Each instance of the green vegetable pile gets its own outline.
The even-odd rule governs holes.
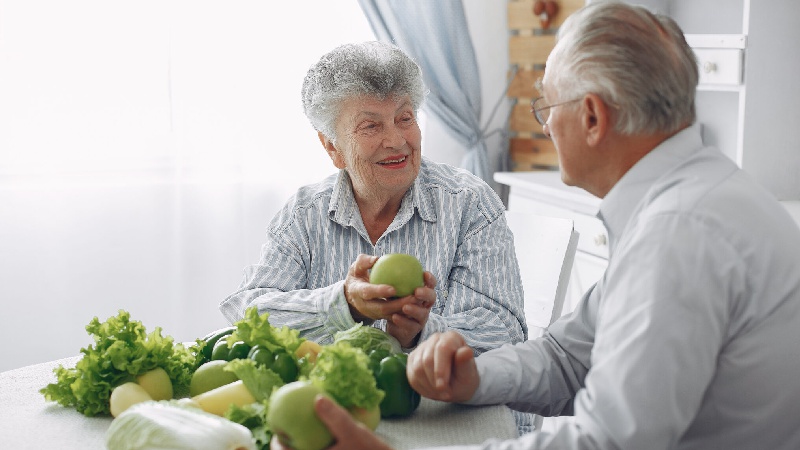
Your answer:
[[[85,328],[94,340],[94,344],[80,350],[83,355],[74,368],[57,367],[54,371],[58,380],[40,390],[47,400],[71,407],[88,416],[110,413],[111,394],[114,389],[156,368],[163,368],[177,392],[187,392],[196,371],[206,363],[219,364],[218,359],[226,361],[222,370],[232,372],[238,380],[210,391],[193,395],[192,401],[201,406],[201,397],[220,392],[227,387],[245,390],[255,402],[251,403],[228,403],[226,393],[215,394],[216,404],[223,406],[224,418],[248,428],[258,449],[268,449],[273,432],[267,419],[272,395],[276,390],[289,383],[306,380],[326,393],[355,417],[374,429],[380,417],[402,417],[410,415],[418,406],[420,397],[409,385],[405,374],[406,357],[396,339],[379,329],[358,324],[349,330],[337,333],[333,344],[323,346],[301,338],[298,331],[285,327],[274,327],[269,322],[267,313],[259,314],[256,308],[250,308],[234,326],[217,330],[187,347],[162,334],[161,327],[148,334],[141,322],[131,320],[129,312],[120,310],[118,315],[101,323],[96,316]],[[139,422],[145,421],[162,410],[142,408]],[[177,416],[173,428],[180,429]]]
[[[94,344],[80,350],[83,355],[74,368],[57,367],[54,371],[58,380],[39,390],[48,401],[54,401],[64,406],[73,407],[86,416],[110,413],[109,400],[112,389],[138,375],[158,367],[166,371],[176,389],[187,389],[197,360],[196,348],[186,348],[181,343],[176,344],[171,336],[162,336],[162,330],[158,327],[148,335],[142,323],[131,319],[128,312],[120,310],[118,315],[102,323],[95,316],[86,327],[86,331],[93,336]]]
[[[385,418],[402,417],[408,416],[416,410],[421,400],[421,395],[411,388],[406,375],[407,355],[402,352],[400,344],[394,337],[379,329],[372,327],[366,327],[359,323],[350,329],[336,333],[335,338],[335,344],[343,343],[359,349],[368,356],[368,364],[379,390],[383,392],[382,399],[380,406],[381,417]]]

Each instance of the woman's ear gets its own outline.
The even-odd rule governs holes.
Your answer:
[[[590,93],[585,96],[582,102],[583,110],[581,121],[587,141],[588,146],[595,147],[602,142],[609,130],[610,122],[610,113],[609,106],[596,94]]]
[[[334,143],[321,132],[318,132],[318,137],[321,143],[325,149],[332,161],[335,167],[339,169],[345,169],[345,162],[343,157],[340,151],[336,148]]]

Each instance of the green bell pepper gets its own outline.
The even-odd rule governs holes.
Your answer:
[[[417,409],[422,397],[410,386],[406,373],[407,355],[403,353],[392,354],[381,350],[376,350],[370,353],[370,365],[376,380],[377,387],[385,392],[385,396],[380,405],[381,418],[406,417],[412,414]]]

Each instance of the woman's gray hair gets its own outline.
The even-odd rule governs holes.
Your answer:
[[[548,62],[548,83],[552,83],[561,101],[577,98],[588,93],[594,93],[613,106],[614,130],[626,135],[657,132],[670,133],[696,121],[695,94],[698,78],[698,69],[695,55],[687,43],[680,28],[671,18],[650,12],[643,7],[614,2],[595,2],[583,8],[569,17],[559,30],[557,43]]]
[[[303,82],[302,91],[303,110],[315,129],[335,142],[335,124],[342,102],[347,99],[362,96],[369,96],[382,99],[398,95],[407,95],[411,98],[412,106],[415,112],[419,109],[426,95],[421,69],[412,59],[399,48],[391,44],[377,41],[342,45],[322,56],[320,60],[310,68]]]

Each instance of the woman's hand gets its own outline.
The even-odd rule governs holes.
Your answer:
[[[397,338],[401,345],[405,348],[413,347],[426,323],[431,308],[435,302],[436,294],[434,288],[436,284],[436,280],[430,272],[424,272],[424,278],[425,286],[417,288],[413,295],[400,298],[392,298],[395,294],[395,289],[388,285],[378,285],[369,283],[369,272],[379,257],[362,254],[358,256],[355,262],[351,265],[344,283],[344,291],[346,299],[350,307],[351,314],[356,321],[373,321],[379,319],[387,319],[387,332]]]
[[[422,330],[427,322],[431,308],[435,301],[436,296],[435,289],[436,281],[433,275],[429,272],[423,272],[425,286],[416,289],[414,295],[403,298],[404,299],[392,300],[391,302],[401,301],[411,299],[403,305],[400,313],[393,314],[387,321],[386,330],[389,334],[393,336],[399,341],[403,348],[410,348],[416,345]]]
[[[412,387],[423,396],[436,400],[454,402],[464,402],[470,399],[478,389],[480,378],[478,373],[473,351],[461,335],[453,331],[442,333],[437,333],[431,336],[409,354],[407,366],[407,376]]]
[[[334,444],[327,450],[393,450],[361,423],[354,420],[348,412],[331,400],[323,396],[318,396],[315,401],[315,411],[320,420],[327,426],[334,438]],[[280,444],[277,436],[273,436],[269,446],[273,450],[292,450]]]

